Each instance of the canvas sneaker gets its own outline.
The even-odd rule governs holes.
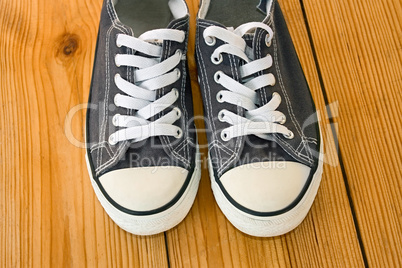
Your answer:
[[[323,163],[319,156],[322,149],[322,143],[316,109],[279,5],[275,0],[250,1],[240,0],[202,0],[197,18],[196,55],[198,69],[199,81],[203,96],[209,151],[209,170],[213,192],[219,207],[232,224],[240,230],[248,234],[263,237],[281,235],[293,229],[300,224],[308,212],[316,195],[322,175]]]
[[[195,128],[189,119],[193,116],[192,97],[186,59],[189,18],[188,9],[184,0],[121,0],[117,1],[105,0],[102,9],[86,121],[86,158],[91,181],[97,197],[107,213],[120,227],[129,232],[140,235],[149,235],[162,232],[173,227],[183,220],[193,203],[198,187],[200,176],[200,167]]]

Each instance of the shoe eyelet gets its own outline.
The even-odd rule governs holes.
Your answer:
[[[177,68],[175,68],[175,70],[177,78],[180,78],[181,74],[181,71]]]
[[[119,54],[116,54],[114,58],[115,59],[115,63],[116,67],[120,67],[121,65],[117,63],[118,61],[117,56],[118,58]]]
[[[114,126],[117,126],[118,124],[118,117],[121,115],[119,114],[115,114],[112,119],[112,122]]]
[[[290,132],[286,135],[284,134],[283,136],[288,139],[293,139],[294,137],[294,133],[292,131],[288,131]]]
[[[214,46],[216,43],[216,38],[211,36],[206,36],[204,39],[206,44],[209,46]]]
[[[175,53],[175,54],[179,54],[180,56],[180,58],[183,54],[182,50],[178,49],[177,49]]]
[[[222,95],[221,91],[219,91],[216,96],[216,98],[219,103],[223,103],[223,93]]]
[[[225,122],[224,118],[225,120],[225,114],[226,110],[222,110],[218,113],[218,117],[219,121],[224,122]]]
[[[177,133],[175,136],[177,139],[181,138],[183,136],[183,132],[180,128],[179,130],[178,128]]]
[[[280,102],[282,98],[281,97],[279,93],[277,92],[273,92],[272,97],[276,97],[279,98]]]
[[[229,141],[230,140],[230,136],[229,135],[226,131],[222,131],[221,134],[221,139],[224,141]]]
[[[271,47],[272,43],[272,39],[270,40],[269,34],[266,34],[265,39],[265,43],[267,47]]]
[[[175,110],[177,118],[180,118],[181,116],[181,110],[177,107],[176,107],[172,110]]]
[[[117,143],[113,134],[111,135],[110,135],[108,139],[108,143],[113,146],[117,144]]]
[[[217,84],[221,84],[220,83],[219,81],[223,73],[222,71],[217,71],[214,75],[214,79]]]
[[[221,55],[220,53],[218,58],[213,57],[213,55],[211,55],[211,60],[213,64],[218,65],[221,63],[222,63],[223,59],[222,53]]]
[[[286,121],[286,116],[283,116],[279,122],[279,123],[283,125]]]
[[[172,88],[172,90],[174,93],[175,97],[179,97],[179,93],[178,89],[174,88]]]
[[[268,80],[272,80],[272,82],[268,85],[272,87],[275,86],[276,82],[276,78],[275,77],[272,73],[268,73]]]

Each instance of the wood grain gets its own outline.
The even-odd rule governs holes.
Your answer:
[[[318,61],[329,102],[339,102],[339,116],[337,120],[339,127],[338,138],[344,166],[352,197],[360,230],[369,265],[373,267],[395,267],[402,266],[402,143],[401,105],[402,99],[402,2],[389,0],[371,1],[304,0],[306,12],[317,54]]]
[[[311,211],[304,222],[294,231],[284,236],[272,238],[257,238],[246,235],[237,230],[226,220],[213,199],[206,162],[207,149],[201,150],[204,162],[200,189],[194,205],[188,217],[176,228],[167,232],[167,239],[169,251],[169,258],[172,267],[194,266],[203,267],[343,267],[363,267],[363,261],[355,230],[342,175],[339,165],[335,147],[325,108],[325,104],[319,83],[315,64],[313,59],[301,8],[299,1],[293,1],[280,1],[305,72],[323,121],[322,127],[326,148],[325,153],[329,164],[325,164],[323,180],[316,200]],[[192,81],[193,91],[196,114],[202,114],[202,104],[196,75],[192,75]],[[189,61],[192,74],[196,73],[192,51],[194,44],[194,38],[189,42],[190,50]],[[194,29],[195,17],[198,7],[198,3],[188,1],[192,17],[192,29]],[[204,149],[206,144],[206,136],[202,133],[199,137]],[[200,121],[197,127],[202,130],[203,126]]]
[[[65,120],[69,110],[78,104],[85,103],[88,95],[100,10],[102,1],[0,1],[1,106],[0,127],[1,160],[0,201],[0,267],[58,267],[63,266],[136,267],[140,266],[167,267],[167,257],[164,234],[151,237],[138,237],[127,233],[116,226],[108,217],[94,195],[84,160],[84,150],[71,144],[65,133]],[[85,110],[80,110],[73,119],[73,135],[82,142]]]

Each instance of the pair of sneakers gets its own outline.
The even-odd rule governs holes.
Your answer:
[[[279,5],[276,0],[251,1],[247,0],[202,0],[197,17],[196,54],[199,82],[202,93],[208,142],[208,163],[213,193],[221,210],[234,226],[247,234],[264,237],[284,234],[301,223],[311,206],[321,181],[322,163],[318,156],[323,148],[314,104]],[[189,13],[185,0],[103,0],[86,122],[86,159],[93,187],[100,202],[110,217],[124,230],[139,235],[150,235],[168,230],[183,220],[193,204],[198,188],[201,172],[201,163],[193,117],[192,95],[186,57],[189,26]]]

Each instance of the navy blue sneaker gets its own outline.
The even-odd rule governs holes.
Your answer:
[[[184,0],[155,0],[145,1],[121,0],[117,1],[105,0],[102,7],[86,122],[86,156],[88,168],[94,190],[100,202],[110,217],[122,228],[134,234],[149,235],[165,231],[173,227],[183,220],[191,207],[197,192],[200,176],[200,164],[194,124],[190,123],[193,116],[192,98],[186,58],[189,23],[188,9]]]
[[[196,55],[199,79],[204,103],[209,151],[209,169],[213,193],[220,208],[233,225],[247,234],[263,237],[281,235],[297,227],[306,216],[316,195],[321,179],[324,164],[320,157],[323,146],[315,106],[279,5],[276,0],[262,0],[256,8],[258,2],[241,0],[202,0],[197,18]]]

